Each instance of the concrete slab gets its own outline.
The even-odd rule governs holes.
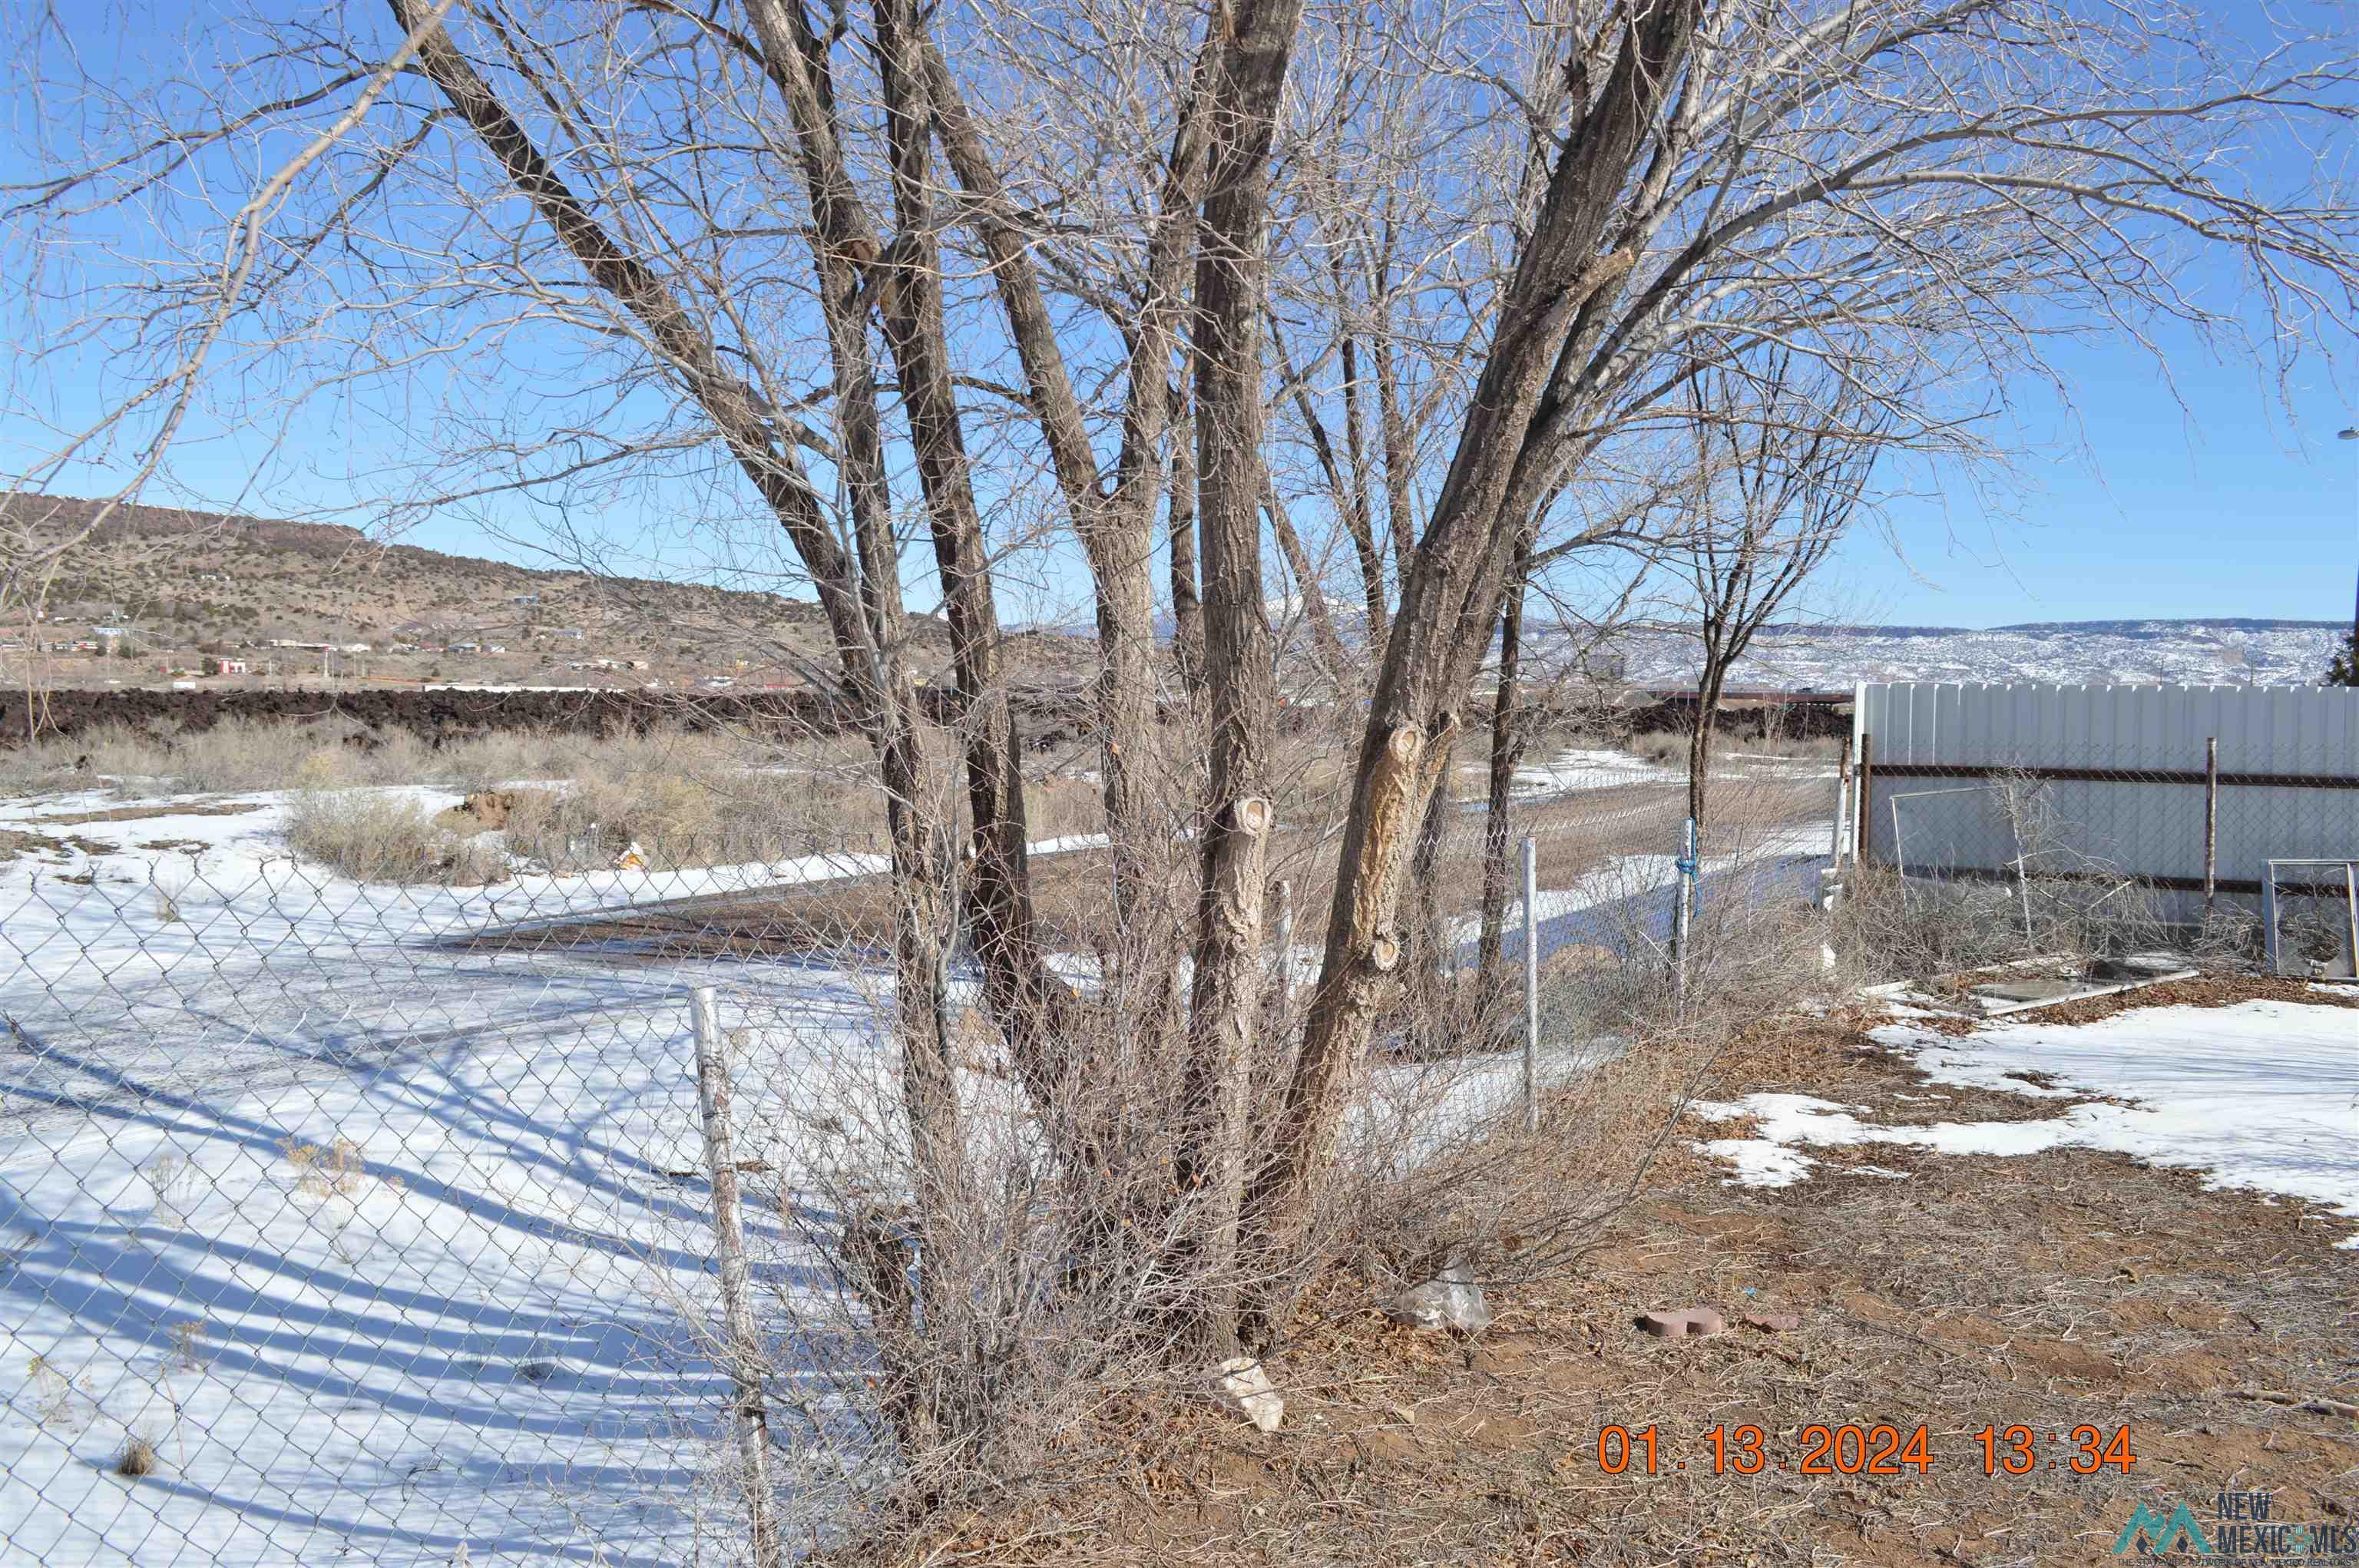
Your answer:
[[[2076,979],[2031,979],[1979,985],[1972,988],[1972,995],[2004,1003],[2042,1002],[2065,999],[2089,988],[2087,981]]]
[[[2101,985],[2085,980],[2062,980],[2026,982],[2012,985],[1977,987],[1973,993],[1985,1017],[1994,1018],[2071,1001],[2098,997],[2142,988],[2166,982],[2194,977],[2198,972],[2191,967],[2130,980]],[[1999,994],[2011,990],[2019,993],[2030,992],[2038,994],[2006,996]]]

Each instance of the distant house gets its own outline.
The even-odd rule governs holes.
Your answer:
[[[506,653],[507,649],[504,645],[489,645],[482,650],[487,654],[499,655]]]
[[[469,641],[450,644],[446,651],[454,654],[473,654],[481,651],[481,645]]]
[[[531,593],[515,594],[508,596],[507,603],[513,605],[538,605],[541,601],[541,595],[536,592]]]
[[[371,651],[371,645],[364,641],[340,645],[338,650],[353,654],[364,654]]]
[[[582,640],[584,637],[583,629],[577,627],[557,629],[550,634],[559,638],[571,640]]]
[[[248,661],[241,659],[220,658],[213,660],[213,673],[218,676],[243,676],[250,673]]]

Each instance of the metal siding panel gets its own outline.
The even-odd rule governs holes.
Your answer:
[[[2223,772],[2359,774],[2359,691],[2312,688],[2061,686],[2027,683],[1891,682],[1860,687],[1856,727],[1874,735],[1878,760],[1887,763],[2100,768],[2200,774],[2206,737],[2217,738]],[[2128,872],[2190,878],[2201,877],[2203,791],[2191,784],[2059,780],[2042,786],[2039,795],[2061,848]],[[2258,879],[2268,857],[2345,855],[2359,852],[2359,791],[2237,786],[2222,792],[2217,871],[2223,879]],[[2002,866],[2015,852],[1996,789],[1930,795],[1943,780],[1878,779],[1869,842],[1888,859],[1892,847],[1892,801],[1898,795],[1908,863]]]
[[[2022,739],[2015,748],[2029,756],[2047,756],[2054,753],[2060,745],[2060,724],[2056,690],[2026,683],[2011,688],[2013,714],[2009,727]]]

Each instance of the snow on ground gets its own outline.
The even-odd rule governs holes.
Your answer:
[[[1111,842],[1106,834],[1068,835],[1030,842],[1027,845],[1028,854],[1046,855],[1107,847]]]
[[[1587,748],[1561,749],[1546,763],[1527,763],[1515,769],[1511,787],[1517,795],[1551,794],[1575,789],[1605,788],[1634,783],[1685,783],[1685,768],[1663,766],[1624,751]]]
[[[1512,792],[1522,799],[1638,784],[1686,785],[1685,759],[1674,764],[1658,763],[1625,751],[1597,748],[1570,748],[1558,751],[1547,762],[1528,762],[1517,768],[1512,779]],[[1716,752],[1711,777],[1719,781],[1834,779],[1836,770],[1823,762],[1740,752]]]
[[[177,971],[159,1004],[136,994],[115,1018],[32,1017],[1,1077],[0,1222],[0,1559],[49,1564],[540,1562],[654,1564],[683,1562],[681,1541],[728,1507],[701,1486],[728,1391],[692,1326],[711,1323],[711,1232],[686,986],[744,978],[735,964],[623,967],[543,954],[459,964],[386,944],[321,974],[317,989],[255,982],[258,967]],[[753,1125],[817,1051],[836,1060],[875,1055],[868,978],[783,968],[764,975],[764,1007],[793,1029],[741,1030],[740,1119]],[[826,1288],[766,1205],[747,1208],[764,1294]],[[162,1467],[136,1482],[109,1469],[129,1436],[151,1441]],[[747,1140],[739,1149],[787,1167],[795,1151]],[[138,1072],[149,1059],[179,1065],[168,1087]],[[13,1013],[28,989],[18,979],[0,992]]]
[[[702,1445],[726,1392],[671,1303],[703,1300],[707,1246],[697,1186],[661,1174],[698,1166],[693,1077],[681,1072],[676,1014],[636,1040],[525,1036],[488,1050],[473,1041],[386,1072],[210,1105],[168,1100],[101,1117],[53,1142],[36,1135],[0,1158],[17,1246],[5,1285],[5,1423],[0,1423],[0,1537],[13,1561],[67,1563],[446,1563],[460,1559],[665,1563],[692,1507]],[[108,1469],[130,1435],[147,1436],[163,1461],[157,1475],[127,1481]]]
[[[713,1499],[698,1489],[726,1388],[699,1347],[711,1247],[686,988],[747,979],[741,964],[640,964],[453,942],[486,928],[880,869],[877,857],[849,855],[671,873],[605,872],[460,889],[362,886],[295,862],[284,845],[285,795],[130,800],[90,791],[0,804],[0,825],[56,840],[0,865],[0,1561],[56,1564],[531,1562],[671,1564]],[[794,1028],[751,1032],[749,1051],[871,1054],[875,978],[780,962],[758,976],[766,1007]],[[803,1286],[795,1243],[749,1211],[770,1290]],[[152,1441],[162,1465],[138,1480],[110,1470],[129,1437]],[[763,1084],[800,1081],[792,1059],[764,1072]],[[137,819],[68,823],[59,818],[121,810]],[[459,796],[423,789],[408,792],[433,811]]]
[[[797,963],[643,962],[462,942],[486,930],[881,870],[878,857],[848,855],[675,872],[533,873],[473,888],[364,887],[297,861],[285,847],[286,794],[125,799],[90,791],[0,803],[0,826],[50,840],[0,864],[0,1559],[75,1563],[679,1562],[715,1498],[702,1487],[727,1393],[697,1334],[712,1317],[687,987],[736,987],[745,1048],[774,1059],[741,1078],[740,1112],[776,1116],[780,1090],[877,1053],[868,1028],[886,980]],[[1510,1056],[1384,1070],[1356,1131],[1409,1157],[1520,1094],[1520,1063]],[[1629,855],[1542,898],[1543,941],[1592,940],[1594,929],[1668,919],[1669,855]],[[1760,866],[1811,865],[1828,833],[1821,823],[1706,865],[1706,898],[1732,896]],[[750,1209],[766,1291],[815,1287],[797,1240]],[[1610,1041],[1545,1051],[1545,1083],[1594,1064]],[[159,1470],[133,1480],[109,1468],[132,1435],[155,1443]],[[439,811],[461,795],[420,787],[382,791]],[[805,1157],[785,1145],[763,1150],[783,1172]]]
[[[355,883],[297,860],[284,841],[292,792],[176,796],[127,801],[103,790],[0,802],[0,830],[17,829],[63,842],[74,837],[109,846],[107,854],[70,847],[62,858],[38,853],[0,861],[0,916],[13,939],[20,930],[54,926],[56,943],[78,949],[101,968],[136,960],[169,964],[201,956],[223,940],[238,947],[272,938],[344,943],[356,930],[371,936],[427,938],[527,919],[880,871],[888,864],[883,855],[846,853],[658,872],[612,870],[559,877],[521,868],[508,882],[474,887],[410,887]],[[429,786],[397,786],[348,791],[389,800],[416,800],[429,814],[462,802],[462,793]],[[134,819],[74,823],[60,819],[115,811],[141,812]],[[168,894],[179,919],[162,919],[158,892]]]
[[[1669,852],[1616,855],[1562,886],[1541,887],[1534,902],[1542,962],[1572,944],[1591,945],[1619,952],[1636,942],[1666,941],[1676,905],[1678,856]],[[1765,832],[1728,851],[1699,856],[1697,910],[1726,898],[1757,901],[1786,897],[1803,903],[1816,894],[1819,868],[1826,862],[1833,826],[1831,819],[1788,824]],[[1461,965],[1473,962],[1481,931],[1477,915],[1451,920],[1445,927]],[[1503,952],[1510,963],[1522,963],[1524,907],[1518,895],[1507,906]],[[1545,841],[1540,847],[1542,881],[1549,881]]]
[[[2120,1152],[2158,1166],[2202,1171],[2210,1187],[2250,1189],[2314,1203],[2359,1220],[2359,1015],[2344,1007],[2252,1000],[2221,1009],[2184,1007],[2129,1009],[2085,1025],[1997,1023],[1956,1039],[1903,1023],[1871,1031],[1877,1042],[1908,1052],[1934,1083],[2076,1101],[2057,1118],[1891,1127],[1859,1119],[1864,1109],[1793,1094],[1762,1094],[1693,1107],[1709,1120],[1758,1117],[1756,1137],[1702,1142],[1697,1148],[1735,1164],[1734,1184],[1774,1188],[1806,1179],[1816,1163],[1801,1149],[1894,1144],[1946,1153],[2010,1157],[2074,1147]],[[2022,1073],[2049,1078],[2045,1087],[2011,1075]]]

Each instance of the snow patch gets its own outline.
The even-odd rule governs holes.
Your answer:
[[[2349,1008],[2254,1000],[2223,1008],[2136,1008],[2086,1025],[2005,1024],[1955,1039],[1901,1024],[1871,1031],[1877,1043],[1908,1052],[1933,1082],[2044,1097],[2102,1095],[2123,1104],[2082,1101],[2050,1119],[1894,1127],[1862,1121],[1859,1107],[1789,1094],[1765,1094],[1690,1107],[1709,1121],[1756,1117],[1758,1137],[1697,1145],[1737,1165],[1736,1184],[1775,1187],[1805,1178],[1810,1162],[1782,1162],[1769,1149],[1888,1144],[1954,1155],[2015,1157],[2070,1147],[2123,1153],[2155,1166],[2202,1171],[2207,1189],[2243,1189],[2298,1199],[2359,1220],[2359,1018]],[[2029,1072],[2057,1084],[2044,1090],[2013,1075]]]

